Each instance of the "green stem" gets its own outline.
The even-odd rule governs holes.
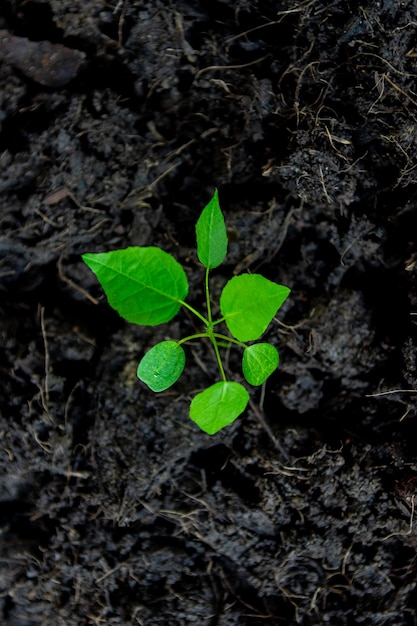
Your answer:
[[[224,382],[228,381],[227,380],[222,362],[218,345],[215,335],[212,330],[213,326],[211,304],[210,298],[209,283],[209,269],[207,266],[205,276],[205,292],[206,296],[207,316],[209,323],[207,329],[207,334],[213,346],[215,353],[221,376]]]
[[[208,338],[209,336],[206,331],[203,333],[199,333],[188,336],[178,341],[177,342],[178,345],[180,345],[184,343],[195,339],[202,338]]]
[[[207,319],[190,305],[184,301],[180,301],[182,306],[186,307],[190,311],[202,321],[207,328],[206,333],[199,333],[191,335],[177,342],[179,345],[193,339],[207,337],[209,338],[213,346],[222,379],[225,383],[227,380],[226,375],[224,370],[216,337],[230,341],[230,342],[245,346],[239,342],[228,337],[213,332],[213,326],[223,320],[212,322],[212,314],[209,287],[209,268],[206,268],[205,279],[205,289],[207,312]]]
[[[227,380],[222,362],[218,346],[215,335],[211,332],[209,335],[209,337],[212,343],[213,347],[215,351],[216,357],[221,375],[224,382],[228,381]]]
[[[216,334],[212,333],[208,328],[208,332],[202,333],[197,333],[186,337],[176,342],[179,345],[189,341],[200,338],[209,338],[213,346],[215,352],[216,358],[223,381],[227,380],[223,366],[217,342],[215,337],[223,338],[223,336],[216,333]],[[228,337],[224,336],[224,338],[234,342],[235,343],[239,343],[234,340],[230,340]]]
[[[212,319],[211,304],[210,300],[209,283],[209,268],[206,268],[205,279],[205,288],[206,300],[207,312],[208,320],[210,324],[212,323]]]
[[[215,337],[226,341],[237,345],[245,349],[249,346],[248,345],[235,339],[219,333],[212,333]]]
[[[186,308],[190,311],[203,322],[205,326],[209,326],[209,320],[207,319],[195,309],[185,301],[179,300],[180,304]]]

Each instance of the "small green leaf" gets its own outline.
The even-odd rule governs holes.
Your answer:
[[[275,283],[258,274],[243,274],[232,278],[225,286],[220,297],[220,309],[230,333],[237,339],[244,342],[258,339],[265,331],[276,313],[290,293],[290,288]]]
[[[181,301],[188,295],[188,283],[186,275],[183,269],[173,256],[157,247],[130,247],[125,249],[103,253],[82,255],[83,260],[94,273],[105,291],[109,304],[118,312],[120,316],[133,323],[152,326],[164,323],[172,319],[178,312],[181,306]]]
[[[236,382],[222,381],[216,383],[194,397],[191,403],[190,410],[190,418],[205,432],[210,435],[214,434],[234,421],[245,409],[249,400],[249,395],[244,386]]]
[[[164,341],[157,344],[147,352],[140,362],[137,371],[138,378],[144,382],[153,392],[160,392],[165,390],[175,383],[182,374],[185,364],[185,354],[183,348],[174,341]]]
[[[245,378],[249,384],[256,386],[262,385],[278,366],[279,362],[279,356],[278,352],[274,346],[268,343],[258,343],[247,347],[244,351],[243,355],[242,364],[243,373]]]
[[[213,197],[203,210],[196,224],[197,248],[198,257],[201,263],[208,268],[214,268],[222,263],[227,253],[228,240],[224,218],[220,208],[218,197],[218,192],[216,189]]]

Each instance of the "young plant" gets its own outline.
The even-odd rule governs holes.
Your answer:
[[[228,244],[227,232],[216,189],[213,197],[201,213],[196,225],[197,251],[199,260],[205,268],[205,282],[206,316],[185,301],[188,294],[188,280],[182,267],[173,256],[156,247],[135,247],[103,253],[86,253],[81,258],[94,273],[104,290],[110,305],[127,321],[142,325],[154,326],[168,322],[184,307],[194,314],[202,326],[202,331],[179,340],[162,341],[148,351],[138,365],[137,376],[153,391],[162,392],[174,384],[182,374],[186,360],[183,343],[206,337],[212,344],[220,373],[221,380],[194,396],[190,406],[190,418],[205,432],[211,435],[234,421],[245,409],[249,400],[248,390],[241,384],[227,379],[219,349],[226,344],[243,348],[242,368],[244,377],[249,384],[256,386],[262,385],[278,366],[279,356],[275,346],[265,342],[248,344],[259,339],[266,330],[276,313],[290,293],[290,288],[271,281],[258,274],[237,275],[227,282],[222,291],[219,302],[221,317],[213,319],[209,283],[209,272],[220,265],[226,257]],[[218,331],[223,322],[231,336]]]

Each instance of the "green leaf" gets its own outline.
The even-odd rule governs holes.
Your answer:
[[[105,291],[109,304],[126,320],[133,323],[152,326],[164,323],[172,319],[178,312],[181,306],[181,301],[188,295],[188,283],[186,275],[183,269],[173,256],[157,247],[131,247],[124,249],[103,253],[82,255],[83,260],[94,273]]]
[[[218,197],[218,192],[216,189],[213,197],[203,210],[196,224],[197,248],[198,257],[201,263],[208,268],[214,268],[222,263],[227,253],[228,240],[224,218],[220,208]]]
[[[225,381],[221,381],[216,383],[194,397],[191,403],[190,410],[190,418],[206,433],[212,435],[231,423],[245,410],[249,400],[249,395],[246,389],[240,383]]]
[[[264,332],[291,291],[288,287],[275,283],[258,274],[244,274],[233,278],[225,285],[220,298],[220,309],[230,333],[237,339],[244,342],[258,339]]]
[[[268,343],[258,343],[247,347],[244,351],[243,355],[242,364],[243,373],[245,378],[249,384],[256,386],[262,385],[278,366],[279,362],[279,356],[278,352],[274,346]]]
[[[137,371],[138,378],[144,382],[153,392],[160,392],[165,390],[175,383],[182,374],[185,364],[185,354],[183,348],[174,341],[164,341],[157,344],[147,352],[140,362]]]

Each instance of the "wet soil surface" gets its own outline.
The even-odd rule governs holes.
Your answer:
[[[0,623],[12,626],[168,625],[251,626],[268,624],[409,626],[417,624],[416,496],[417,190],[417,6],[414,0],[392,1],[150,0],[0,1],[1,372],[0,403]],[[189,398],[217,379],[216,365],[205,345],[189,347],[185,373],[173,389],[155,396],[136,379],[136,364],[146,350],[160,340],[198,332],[184,312],[169,326],[145,328],[124,323],[111,309],[79,255],[134,245],[159,245],[185,266],[191,287],[190,303],[201,306],[203,276],[194,251],[194,222],[217,185],[231,241],[227,263],[212,274],[215,292],[235,272],[256,271],[293,289],[291,295],[265,337],[280,350],[281,365],[263,390],[252,390],[250,407],[241,419],[211,438],[198,430],[188,419]],[[228,366],[229,377],[239,381],[242,375],[232,353]]]

